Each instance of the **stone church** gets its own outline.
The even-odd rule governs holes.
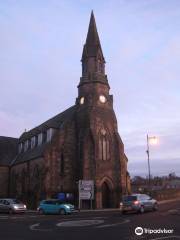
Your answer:
[[[124,152],[124,146],[118,131],[116,117],[113,108],[113,96],[109,94],[110,87],[105,70],[105,59],[102,50],[97,30],[93,12],[92,11],[87,36],[82,55],[82,74],[78,87],[78,95],[73,106],[55,116],[29,131],[24,132],[18,139],[7,137],[0,137],[0,197],[18,197],[32,207],[35,207],[41,199],[55,197],[60,193],[64,193],[68,194],[73,198],[71,199],[77,206],[78,200],[78,180],[94,180],[95,186],[95,194],[93,204],[94,208],[114,207],[118,207],[120,199],[123,194],[127,194],[130,190],[130,179],[127,170],[127,158]],[[84,206],[89,205],[85,203]]]

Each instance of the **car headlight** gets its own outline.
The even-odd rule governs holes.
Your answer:
[[[25,204],[24,206],[25,210],[27,208]]]
[[[66,205],[63,205],[67,208],[70,209],[70,206]]]
[[[14,209],[18,209],[18,207],[16,206],[14,206]]]

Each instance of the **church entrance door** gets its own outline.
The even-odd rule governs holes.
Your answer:
[[[107,183],[105,181],[102,185],[102,207],[105,208],[109,208],[111,207],[111,203],[112,193]]]

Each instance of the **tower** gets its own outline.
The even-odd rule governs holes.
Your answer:
[[[109,93],[109,86],[107,78],[107,76],[105,73],[105,61],[102,50],[97,30],[96,25],[96,24],[93,12],[92,11],[91,15],[88,32],[87,35],[86,42],[83,48],[82,59],[81,58],[82,66],[82,77],[80,78],[80,82],[78,86],[78,90],[79,90],[78,94],[79,100],[81,105],[86,104],[84,105],[89,106],[93,103],[95,103],[94,100],[95,95],[101,94],[99,97],[100,102],[103,103],[107,102]],[[86,95],[86,100],[85,98]]]
[[[76,118],[78,142],[78,151],[77,151],[79,171],[78,172],[78,179],[94,180],[96,192],[95,197],[95,204],[97,208],[106,207],[116,207],[119,203],[120,195],[126,192],[126,181],[127,159],[124,153],[124,148],[123,143],[118,133],[116,117],[113,108],[113,96],[109,94],[110,87],[108,81],[107,76],[105,73],[105,59],[103,54],[94,16],[92,11],[86,40],[83,50],[81,62],[82,62],[82,74],[78,88],[78,97],[76,101],[77,109]]]

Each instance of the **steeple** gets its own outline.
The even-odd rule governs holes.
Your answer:
[[[82,77],[81,77],[79,86],[86,83],[90,83],[100,82],[108,85],[107,78],[105,74],[105,61],[102,50],[98,34],[94,15],[93,11],[92,10],[91,14],[89,26],[85,44],[84,44],[81,62],[82,62]]]
[[[100,51],[102,57],[104,62],[105,62],[103,55],[99,38],[96,25],[95,19],[93,11],[92,10],[91,14],[89,26],[87,35],[86,42],[84,46],[82,57],[82,62],[84,58],[91,57],[97,57],[98,51]]]

